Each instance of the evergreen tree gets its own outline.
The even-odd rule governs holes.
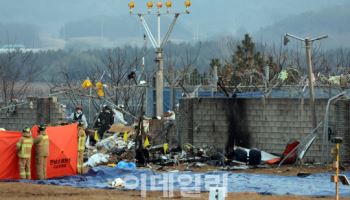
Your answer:
[[[213,70],[215,65],[216,67],[217,65],[219,71],[221,67],[221,63],[219,58],[212,58],[210,64],[210,69],[212,73]]]
[[[223,79],[226,85],[237,85],[240,83],[244,85],[259,85],[263,83],[264,70],[264,66],[268,64],[275,66],[271,56],[266,61],[262,55],[262,53],[256,50],[255,44],[249,34],[245,34],[244,38],[239,45],[238,44],[235,53],[231,56],[231,60],[226,63],[223,70],[222,74],[224,75]]]

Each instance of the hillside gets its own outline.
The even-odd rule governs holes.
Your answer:
[[[318,35],[326,32],[332,37],[326,41],[332,47],[336,47],[340,44],[347,46],[349,42],[342,42],[348,38],[348,27],[345,20],[349,18],[349,5],[348,0],[319,0],[316,5],[314,1],[296,0],[268,0],[264,1],[258,0],[244,1],[240,0],[228,1],[192,0],[191,15],[180,16],[171,39],[182,41],[205,40],[217,37],[221,35],[233,35],[240,39],[246,32],[255,33],[254,37],[263,42],[280,42],[281,35],[287,32],[304,35]],[[143,29],[136,16],[132,17],[128,15],[127,1],[115,0],[49,0],[10,0],[0,0],[0,23],[15,26],[19,24],[25,24],[29,26],[37,27],[36,33],[40,32],[40,38],[45,48],[55,47],[59,48],[76,46],[93,47],[109,47],[127,43],[132,44],[142,44]],[[135,12],[145,11],[145,0],[136,0]],[[179,11],[184,9],[182,1],[173,1],[175,9]],[[13,34],[18,41],[22,40],[24,30]],[[162,20],[164,28],[169,25],[171,18]],[[38,38],[33,36],[32,41],[39,45]],[[6,27],[0,29],[4,32],[9,32]],[[8,38],[0,38],[0,42],[4,42]],[[150,26],[155,22],[149,21]],[[64,42],[62,38],[69,40]]]
[[[237,0],[232,1],[222,0],[217,1],[207,0],[192,0],[191,15],[185,17],[187,19],[181,19],[189,29],[199,32],[202,37],[212,36],[217,33],[229,31],[234,33],[238,30],[246,30],[250,32],[256,31],[260,28],[276,22],[280,19],[292,15],[297,15],[304,12],[328,7],[348,2],[348,0],[319,0],[316,5],[314,1],[296,0],[267,0],[263,1],[259,0],[251,0],[247,1]],[[7,23],[21,23],[36,24],[43,28],[43,31],[53,34],[57,34],[59,29],[64,24],[93,18],[100,15],[113,16],[122,16],[128,14],[128,10],[127,3],[130,1],[122,0],[49,0],[51,1],[43,0],[0,0],[0,22]],[[136,10],[144,11],[147,0],[136,0]],[[183,1],[174,1],[173,3],[176,10],[183,10]]]
[[[270,26],[263,28],[255,34],[255,38],[262,38],[263,41],[268,42],[274,42],[278,44],[281,42],[281,38],[285,33],[289,33],[303,37],[314,37],[327,34],[330,37],[327,39],[322,41],[322,46],[330,48],[346,47],[350,47],[350,28],[348,20],[350,19],[350,3],[340,6],[336,6],[323,9],[317,12],[305,12],[305,13],[284,19]]]

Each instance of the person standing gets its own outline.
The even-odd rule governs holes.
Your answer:
[[[35,147],[36,169],[38,177],[39,180],[43,180],[47,179],[47,158],[49,154],[49,138],[47,134],[46,133],[46,127],[44,124],[40,124],[38,128],[38,135],[34,140]]]
[[[113,109],[114,117],[114,123],[118,124],[122,124],[126,126],[128,123],[129,122],[125,121],[123,112],[124,110],[124,105],[118,105],[116,109]]]
[[[111,108],[110,107],[106,105],[107,106],[104,106],[103,110],[99,115],[96,121],[95,126],[98,130],[99,139],[102,140],[105,132],[110,129],[111,125],[113,125],[114,121],[114,113],[113,113]]]
[[[24,128],[22,132],[23,135],[19,141],[17,142],[16,147],[17,154],[19,158],[20,178],[23,179],[31,179],[31,169],[30,165],[31,157],[31,152],[33,144],[33,139],[31,135],[31,131],[29,127],[25,128]]]
[[[77,105],[75,109],[75,113],[74,111],[69,117],[70,120],[75,123],[75,122],[79,122],[79,121],[83,122],[84,126],[84,130],[85,129],[89,126],[88,125],[85,115],[84,116],[82,106],[78,105]]]
[[[84,154],[86,138],[86,133],[84,129],[83,123],[81,122],[79,122],[78,125],[78,155],[77,172],[79,174],[83,174],[83,164]]]

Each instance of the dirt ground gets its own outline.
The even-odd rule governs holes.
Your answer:
[[[97,200],[128,199],[132,200],[137,199],[208,199],[208,193],[194,194],[195,196],[186,198],[182,197],[180,193],[175,193],[173,198],[169,198],[163,197],[163,193],[159,192],[149,192],[146,194],[146,198],[142,198],[140,191],[131,191],[109,190],[87,189],[79,189],[75,188],[58,186],[46,185],[39,185],[24,183],[0,183],[0,200],[18,200],[22,199],[31,200],[59,200],[63,199],[70,200],[79,200],[83,199],[88,200]],[[290,196],[279,196],[261,195],[254,193],[229,193],[228,198],[225,199],[234,200],[297,200],[313,200],[317,199],[326,200],[334,199],[334,197],[328,197],[326,198],[322,197],[314,198],[310,197]]]
[[[195,167],[191,167],[190,170],[194,172],[205,172],[218,170],[222,170],[227,171],[231,173],[249,173],[266,174],[270,174],[288,176],[295,176],[303,174],[309,174],[318,173],[331,172],[335,170],[330,166],[325,167],[323,166],[305,165],[301,165],[297,166],[293,165],[294,166],[283,166],[279,167],[275,166],[262,166],[255,168],[248,169],[242,170],[227,170],[213,166]],[[181,164],[177,166],[170,166],[164,167],[161,169],[156,170],[157,172],[178,170],[182,171],[186,170],[186,165]],[[348,171],[350,170],[349,166],[343,169]]]
[[[63,199],[70,200],[81,200],[79,199],[94,200],[131,199],[131,200],[136,199],[208,199],[208,193],[195,194],[191,194],[192,197],[185,197],[180,193],[175,193],[173,197],[171,198],[164,197],[162,192],[146,192],[146,198],[142,198],[140,191],[105,190],[97,189],[81,189],[69,187],[46,185],[40,185],[25,183],[14,183],[0,182],[0,200],[17,200],[21,199],[34,200],[59,200]],[[274,174],[292,176],[302,173],[303,174],[311,173],[327,172],[331,170],[331,168],[325,168],[309,166],[297,167],[285,166],[281,168],[255,169],[232,171],[233,173],[237,172],[242,173],[257,173]],[[254,193],[229,193],[226,199],[243,200],[269,200],[267,199],[276,200],[313,200],[318,199],[323,200],[334,199],[334,197],[313,197],[291,196],[282,196],[262,195]],[[215,170],[215,168],[211,169],[210,167],[200,167],[193,171],[206,171]],[[169,167],[162,170],[174,170],[179,169],[179,166],[175,168]],[[348,198],[340,198],[343,199],[350,199]]]

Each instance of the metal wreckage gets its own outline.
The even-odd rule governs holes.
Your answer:
[[[100,140],[93,146],[89,142],[96,139],[94,131],[87,131],[89,136],[86,144],[85,159],[84,167],[94,167],[104,165],[123,168],[133,167],[144,167],[156,170],[166,170],[166,166],[172,166],[191,171],[193,168],[212,167],[223,170],[246,169],[260,167],[266,168],[270,165],[293,164],[297,159],[301,160],[310,146],[316,138],[314,133],[310,134],[300,141],[293,141],[286,145],[285,149],[280,155],[276,155],[256,149],[249,149],[241,147],[236,147],[230,152],[223,152],[212,145],[203,145],[199,147],[188,143],[181,145],[174,143],[167,143],[170,131],[175,128],[175,114],[173,111],[165,112],[163,119],[146,119],[142,117],[139,123],[134,126],[125,126],[121,124],[116,124],[112,125],[105,135],[104,139]]]

